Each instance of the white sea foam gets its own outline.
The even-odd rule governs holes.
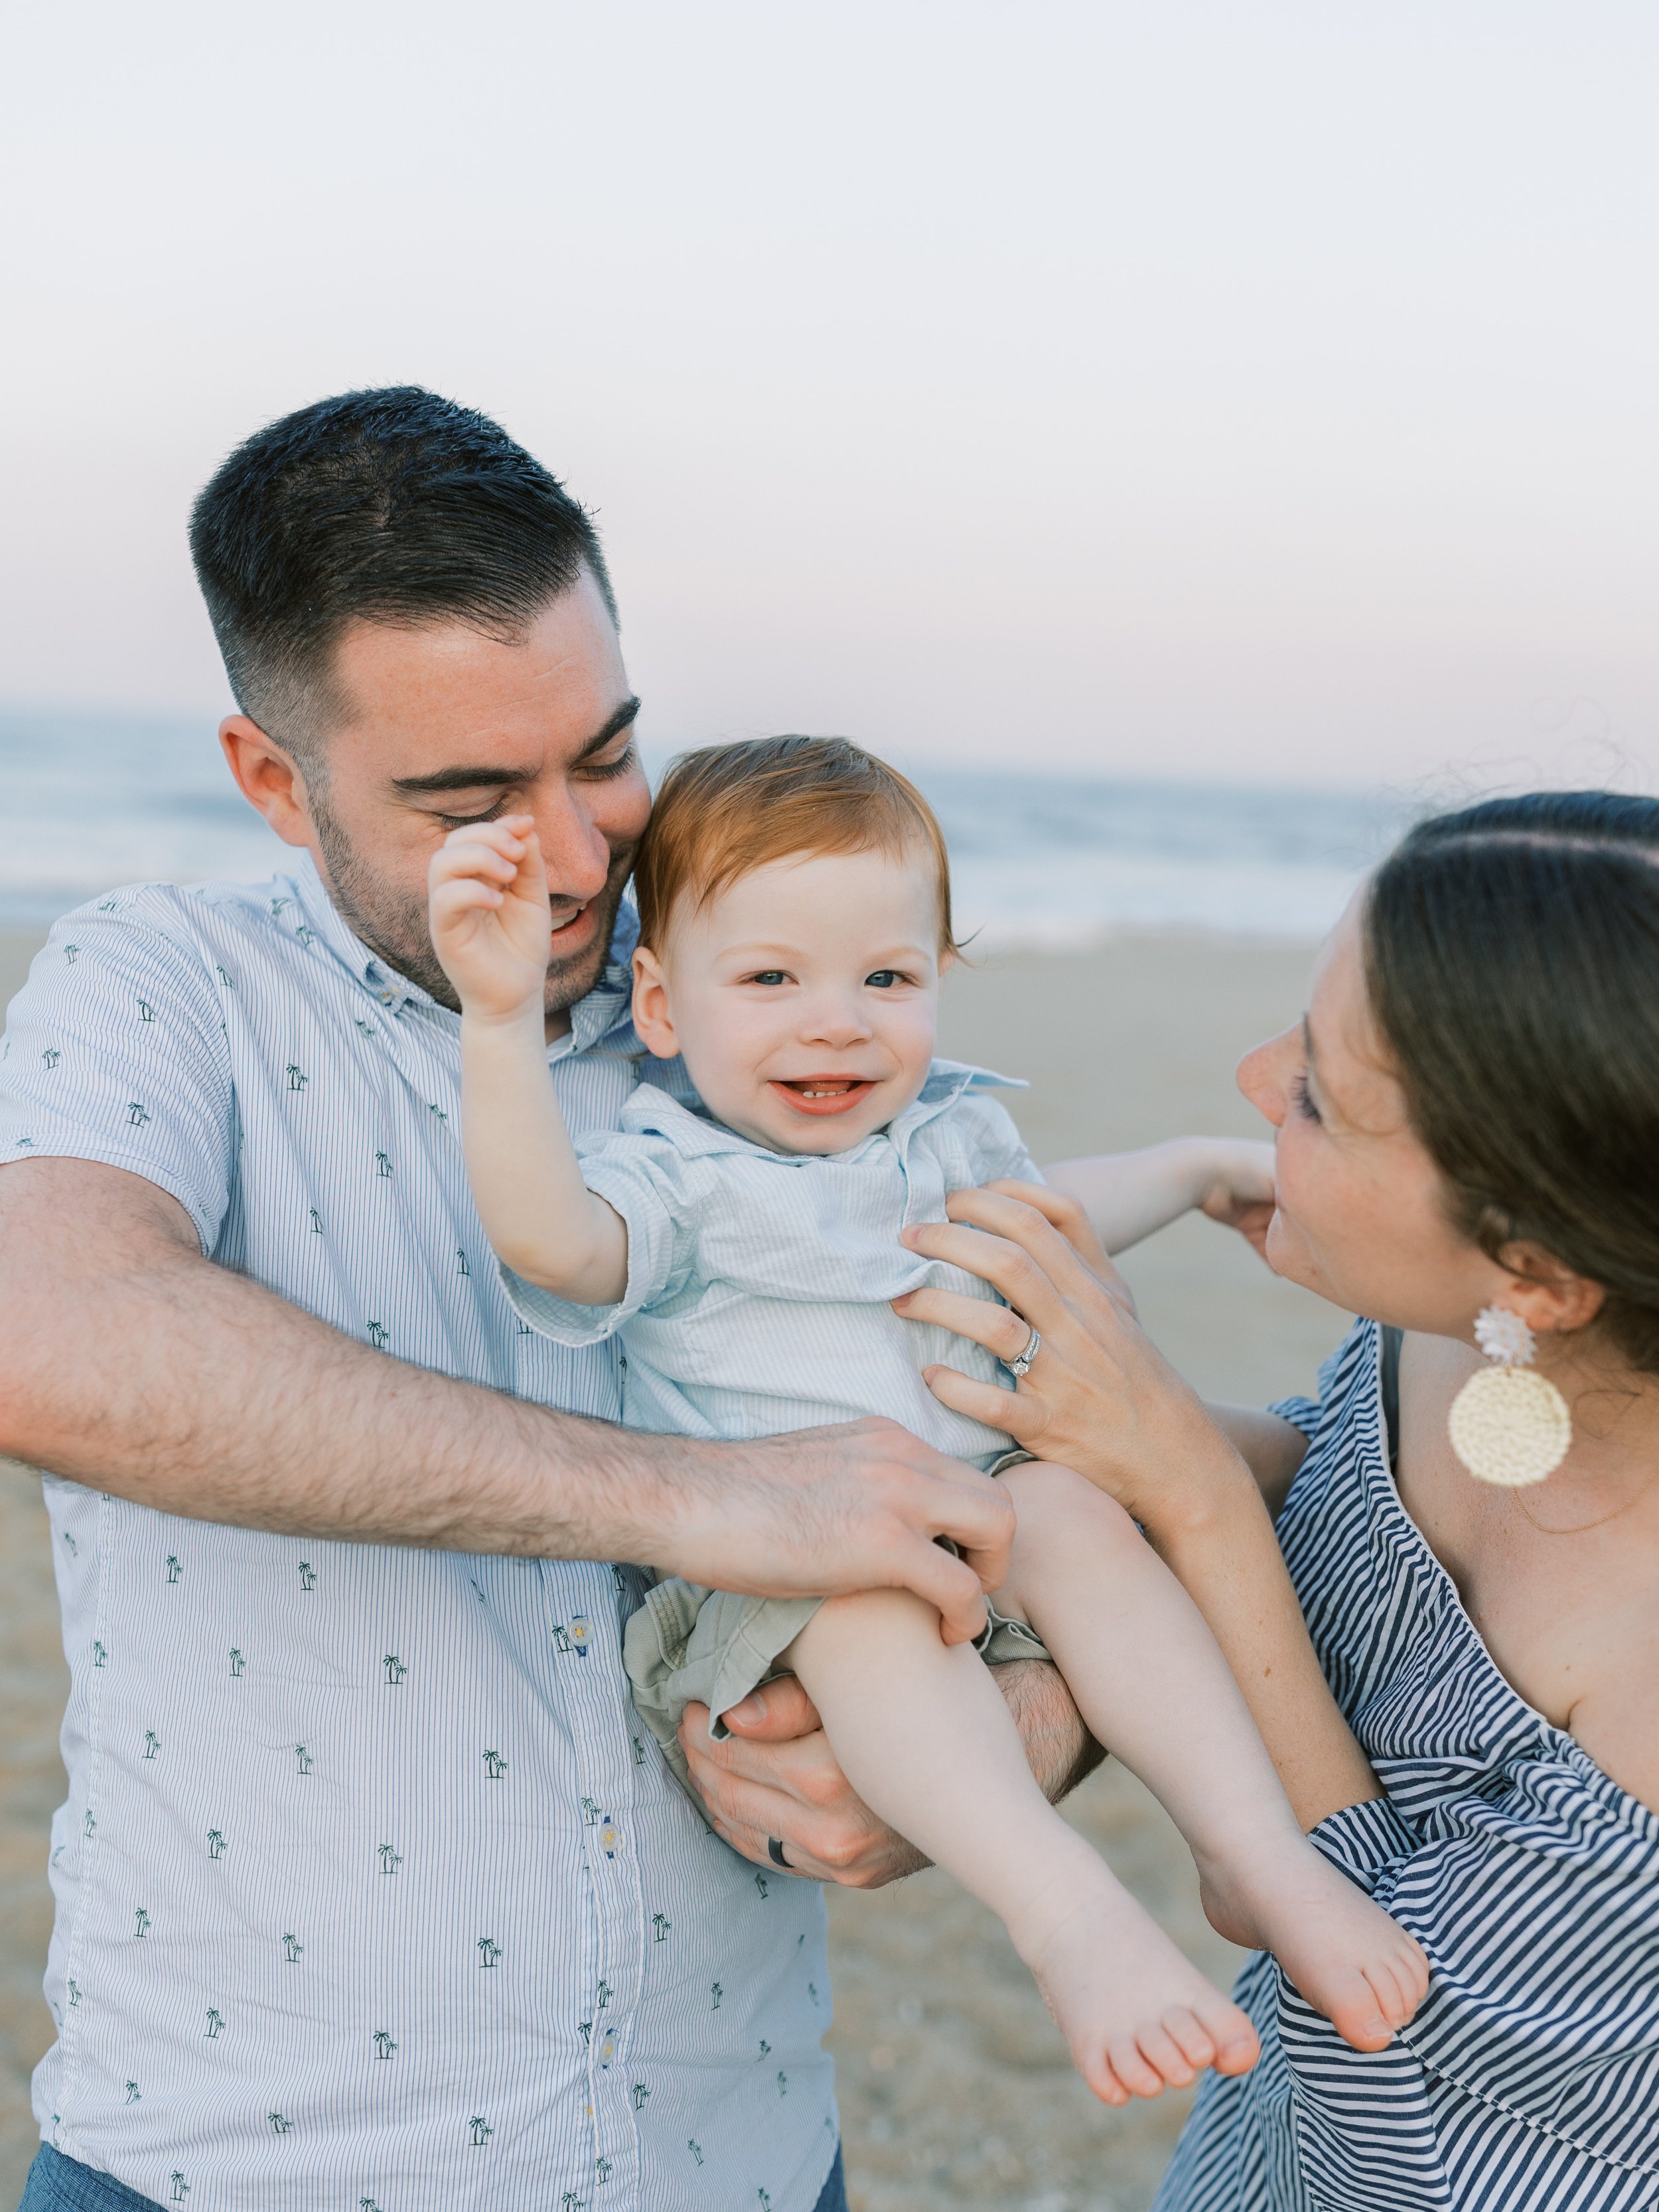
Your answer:
[[[1328,792],[1117,781],[1030,771],[1013,776],[908,763],[940,814],[952,852],[958,930],[988,945],[1079,946],[1114,933],[1175,930],[1302,940],[1322,935],[1397,824],[1397,810],[1378,799]],[[0,926],[36,925],[118,883],[137,879],[260,878],[283,863],[283,848],[233,788],[208,722],[17,712],[0,714]]]

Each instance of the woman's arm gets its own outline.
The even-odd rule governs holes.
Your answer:
[[[1206,1401],[1205,1410],[1249,1467],[1270,1515],[1276,1519],[1308,1449],[1308,1438],[1293,1424],[1270,1412]]]
[[[1309,1829],[1338,1810],[1383,1792],[1322,1678],[1261,1491],[1239,1451],[1146,1338],[1112,1270],[1088,1267],[1052,1218],[1071,1201],[1057,1197],[1051,1210],[988,1189],[953,1195],[948,1224],[918,1224],[904,1232],[908,1247],[988,1279],[1007,1302],[1006,1309],[943,1291],[922,1290],[895,1302],[904,1316],[939,1323],[982,1344],[998,1358],[1012,1359],[1035,1327],[1043,1340],[1035,1364],[1013,1395],[942,1367],[927,1371],[931,1388],[951,1408],[1002,1428],[1036,1455],[1073,1466],[1124,1504],[1201,1608],[1244,1693],[1299,1819]]]

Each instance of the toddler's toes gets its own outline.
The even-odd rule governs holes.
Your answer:
[[[1154,2021],[1145,2024],[1136,2031],[1136,2044],[1141,2054],[1165,2087],[1188,2087],[1195,2077],[1196,2069],[1188,2061],[1165,2021]]]
[[[1261,2057],[1261,2046],[1255,2030],[1248,2015],[1237,2006],[1226,2001],[1206,2009],[1201,2019],[1216,2052],[1212,2063],[1216,2071],[1224,2075],[1238,2075],[1251,2070]]]
[[[1079,2068],[1087,2086],[1102,2102],[1115,2107],[1125,2106],[1131,2101],[1129,2092],[1117,2078],[1104,2052],[1085,2062],[1079,2059]]]
[[[1114,2040],[1109,2046],[1108,2057],[1114,2075],[1133,2095],[1151,2100],[1161,2094],[1166,2085],[1164,2080],[1143,2055],[1136,2041],[1127,2038]]]
[[[1197,2071],[1212,2063],[1218,2054],[1217,2040],[1195,2011],[1186,2006],[1174,2007],[1163,2015],[1162,2024],[1191,2068]]]
[[[1382,1996],[1363,1972],[1352,1967],[1332,1977],[1319,2002],[1345,2041],[1357,2050],[1369,2053],[1383,2050],[1393,2039],[1394,2027],[1385,2015]]]

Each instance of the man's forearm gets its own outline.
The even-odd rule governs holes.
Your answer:
[[[0,1168],[0,1453],[161,1510],[272,1531],[425,1548],[640,1561],[740,1594],[788,1597],[902,1586],[938,1607],[951,1642],[969,1640],[983,1625],[983,1591],[1006,1575],[1013,1515],[1000,1485],[882,1419],[750,1442],[709,1442],[638,1433],[565,1414],[389,1358],[204,1258],[183,1206],[143,1177],[86,1162],[46,1158]]]
[[[183,1210],[164,1194],[116,1170],[45,1160],[6,1171],[3,1275],[6,1344],[0,1375],[0,1452],[159,1510],[277,1532],[425,1547],[576,1558],[650,1557],[647,1530],[660,1522],[673,1440],[639,1437],[414,1366],[354,1340],[260,1286],[203,1260]],[[96,1267],[77,1268],[52,1200],[61,1176],[110,1178],[112,1238],[100,1241]],[[23,1261],[43,1249],[55,1250],[49,1272]]]

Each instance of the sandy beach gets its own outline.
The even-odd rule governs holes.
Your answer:
[[[1142,2212],[1185,2115],[1180,2096],[1114,2114],[1084,2089],[999,1924],[940,1875],[933,1873],[877,1895],[830,1894],[838,2057],[851,2203],[860,2212]],[[1194,939],[1125,941],[1079,955],[1008,957],[961,969],[947,984],[942,1049],[1030,1079],[1013,1109],[1038,1160],[1142,1144],[1187,1131],[1260,1134],[1260,1123],[1232,1088],[1232,1069],[1243,1048],[1297,1017],[1312,960],[1308,951]],[[0,2205],[15,2202],[34,2142],[27,2075],[52,2033],[39,1981],[51,1920],[45,1870],[47,1820],[64,1789],[55,1745],[65,1683],[39,1485],[19,1469],[0,1467],[0,1684],[9,1716],[0,1765]],[[1241,1241],[1201,1221],[1180,1224],[1125,1261],[1148,1328],[1185,1373],[1208,1395],[1256,1402],[1310,1386],[1318,1361],[1340,1336],[1343,1317],[1306,1294],[1271,1279]],[[1202,1922],[1190,1863],[1165,1817],[1111,1761],[1072,1801],[1070,1815],[1196,1960],[1224,1984],[1240,1957]],[[37,939],[0,933],[0,1006],[18,988]]]

